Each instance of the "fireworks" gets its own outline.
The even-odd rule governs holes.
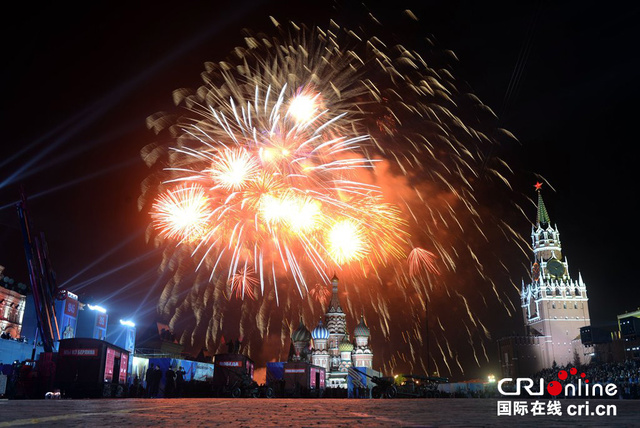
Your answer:
[[[152,217],[163,220],[154,223],[161,236],[196,244],[194,255],[203,261],[225,257],[224,264],[216,264],[209,274],[214,278],[217,267],[230,277],[233,267],[248,264],[261,274],[261,289],[264,290],[264,273],[269,263],[277,273],[291,272],[300,292],[306,291],[306,283],[310,276],[326,277],[328,269],[347,268],[352,261],[365,265],[367,254],[375,254],[385,262],[392,256],[401,257],[403,252],[387,250],[402,247],[405,234],[398,211],[381,202],[381,188],[366,181],[368,173],[360,171],[373,168],[374,162],[364,149],[369,136],[358,132],[357,122],[348,121],[348,112],[321,109],[319,92],[292,90],[284,81],[279,85],[262,83],[237,85],[235,94],[227,100],[212,105],[194,104],[192,111],[202,117],[198,122],[184,125],[183,132],[194,140],[188,145],[173,148],[181,157],[170,169],[172,176],[163,183],[177,186],[178,191],[170,189],[158,196],[151,213]],[[175,196],[187,186],[196,186],[188,201],[174,202]],[[383,227],[389,231],[375,239],[365,236],[364,228],[378,229]],[[181,215],[162,215],[179,210]],[[202,205],[208,203],[208,212]]]
[[[329,299],[331,295],[331,292],[328,286],[324,284],[317,283],[309,289],[309,295],[319,302],[322,303]]]
[[[431,347],[441,354],[429,357],[443,373],[461,368],[458,352],[452,350],[444,333],[450,316],[456,328],[467,332],[476,363],[486,357],[487,330],[469,309],[468,300],[487,301],[482,290],[437,286],[472,271],[501,306],[509,310],[504,297],[488,276],[467,237],[487,239],[494,229],[511,240],[512,230],[498,221],[484,222],[486,213],[474,195],[481,181],[508,183],[502,172],[504,165],[487,157],[498,133],[479,118],[493,115],[475,96],[460,91],[447,65],[432,67],[421,53],[399,46],[388,46],[376,36],[355,33],[334,24],[331,28],[310,30],[296,25],[285,36],[246,35],[246,47],[238,47],[227,61],[206,64],[205,84],[195,91],[177,90],[173,97],[184,109],[184,115],[156,114],[147,121],[165,142],[146,146],[141,155],[155,171],[145,183],[140,206],[150,212],[155,232],[166,245],[164,269],[174,274],[160,300],[159,311],[177,326],[191,309],[195,316],[192,329],[184,327],[182,343],[215,348],[223,327],[221,312],[234,319],[239,334],[248,337],[247,348],[275,335],[284,349],[288,340],[287,322],[303,316],[309,326],[323,313],[329,278],[337,273],[345,287],[342,298],[351,317],[367,313],[379,322],[371,333],[387,340],[400,337],[404,341],[384,357],[390,368],[399,365],[400,348],[408,345],[410,353],[424,346],[424,318],[427,301],[446,295],[448,308],[465,308],[463,312],[436,313]],[[416,356],[415,363],[425,370],[426,355]],[[472,120],[464,120],[461,110],[471,111]]]
[[[364,237],[364,233],[361,226],[356,222],[352,220],[340,220],[333,224],[327,234],[327,239],[330,253],[333,260],[340,264],[355,260],[360,260],[366,256],[367,252],[367,248]]]
[[[196,240],[205,235],[209,227],[208,219],[211,214],[208,200],[203,189],[196,185],[186,186],[182,185],[159,196],[153,206],[152,216],[154,225],[165,238],[191,242]]]
[[[427,250],[420,248],[414,248],[408,256],[409,270],[410,276],[415,277],[423,273],[432,272],[430,273],[439,274],[435,261],[435,255]]]
[[[250,269],[246,268],[230,277],[227,282],[228,292],[227,292],[229,300],[235,293],[235,297],[239,299],[244,299],[245,297],[252,299],[256,298],[254,290],[258,284],[255,278],[254,272]]]
[[[212,189],[220,188],[229,192],[229,194],[248,186],[250,182],[254,180],[257,174],[258,168],[258,162],[249,153],[242,149],[235,150],[224,150],[218,151],[214,154],[211,169],[204,171],[210,173],[211,182],[207,184],[213,184]]]

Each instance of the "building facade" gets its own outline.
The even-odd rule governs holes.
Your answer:
[[[19,292],[0,286],[0,335],[7,338],[17,339],[21,337],[22,333],[22,320],[26,303],[26,296],[19,293]]]
[[[352,367],[361,367],[372,368],[373,353],[370,347],[370,331],[362,316],[359,323],[354,329],[353,342],[347,332],[346,315],[341,306],[338,295],[339,280],[335,275],[332,281],[332,293],[328,310],[325,316],[325,323],[321,319],[317,325],[310,333],[301,319],[299,327],[292,334],[292,352],[289,360],[296,361],[306,361],[318,366],[325,368],[326,378],[325,385],[330,388],[347,388],[348,369]]]
[[[640,308],[636,311],[628,312],[618,315],[617,318],[619,334],[619,340],[621,343],[624,354],[624,360],[640,360]]]
[[[17,284],[13,278],[3,275],[4,267],[0,265],[0,337],[8,339],[17,339],[22,337],[23,319],[26,303],[27,285],[17,282]]]
[[[554,365],[562,366],[588,363],[593,352],[592,347],[582,345],[579,329],[590,325],[587,289],[580,272],[576,280],[570,276],[568,260],[563,256],[559,229],[552,225],[540,191],[540,186],[536,185],[538,196],[536,220],[531,232],[532,251],[531,270],[531,280],[526,285],[523,280],[521,292],[521,305],[524,322],[525,334],[521,336],[504,338],[499,341],[500,359],[504,378],[531,374]]]

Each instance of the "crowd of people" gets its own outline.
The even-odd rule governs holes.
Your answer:
[[[624,399],[640,399],[640,361],[632,360],[623,362],[611,363],[605,363],[593,362],[587,365],[579,366],[555,366],[541,371],[530,377],[535,380],[543,378],[547,382],[559,379],[563,385],[570,383],[577,384],[581,378],[584,385],[587,379],[590,385],[599,385],[613,384],[617,386],[615,398]],[[124,396],[143,398],[172,398],[202,396],[211,396],[211,391],[206,384],[200,385],[196,382],[186,380],[186,372],[182,366],[170,367],[163,371],[158,364],[150,364],[142,380],[136,376]],[[3,395],[10,398],[30,398],[27,393],[29,383],[34,381],[37,374],[33,367],[33,362],[16,362],[12,364],[0,364],[0,375],[6,376],[6,390]],[[495,398],[501,396],[496,388],[488,388],[475,391],[467,390],[441,394],[441,396],[479,398]],[[326,390],[324,395],[339,398],[341,391]],[[562,370],[567,371],[567,378],[558,376]],[[36,396],[43,396],[39,392]]]
[[[157,398],[161,396],[168,398],[172,398],[183,397],[187,385],[185,369],[181,365],[176,369],[169,367],[164,373],[157,364],[151,364],[147,370],[144,379],[142,380],[135,376],[130,390],[130,396],[136,397]],[[164,389],[160,391],[163,377],[164,379]]]
[[[28,340],[24,337],[20,337],[14,338],[10,333],[6,332],[2,332],[1,334],[0,332],[0,339],[9,340],[13,340],[19,342],[26,343],[27,341]]]
[[[640,362],[633,360],[623,362],[601,363],[597,362],[593,362],[587,365],[575,367],[577,371],[575,376],[569,375],[565,382],[576,384],[578,379],[588,379],[590,384],[601,384],[603,385],[611,383],[617,385],[618,398],[631,399],[636,399],[640,398]],[[558,366],[547,369],[545,369],[533,376],[534,379],[541,378],[548,380],[552,380],[557,379],[559,371],[565,370],[568,374],[573,366]]]
[[[184,368],[180,366],[175,369],[170,367],[166,371],[162,371],[158,365],[150,365],[146,375],[142,380],[135,376],[131,385],[123,387],[121,393],[113,396],[121,397],[142,398],[159,398],[204,397],[211,396],[211,390],[208,382],[200,382],[193,380],[188,380]],[[4,389],[0,387],[0,398],[43,398],[46,392],[55,390],[50,386],[42,385],[44,378],[42,370],[35,369],[33,362],[29,361],[22,362],[16,361],[11,364],[0,364],[0,376],[7,376],[0,380],[0,384],[6,382]]]
[[[36,384],[38,373],[34,368],[33,363],[29,361],[15,361],[10,364],[4,364],[0,362],[0,375],[5,376],[4,383],[4,391],[0,391],[0,398],[35,398],[39,395],[40,389],[36,392],[33,386]],[[30,393],[34,394],[31,397]]]

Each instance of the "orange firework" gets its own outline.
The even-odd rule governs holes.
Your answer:
[[[238,272],[230,277],[227,282],[228,300],[235,294],[235,298],[243,300],[245,296],[253,300],[255,299],[255,288],[258,284],[258,281],[255,277],[255,273],[251,268],[247,269],[246,266],[243,270]]]
[[[214,185],[223,189],[233,191],[238,190],[246,186],[248,182],[254,179],[258,170],[258,163],[249,153],[242,149],[232,150],[225,149],[215,154],[210,172]]]
[[[368,252],[368,243],[366,240],[363,227],[354,220],[348,219],[342,219],[335,222],[329,230],[327,234],[327,250],[333,260],[339,265],[347,264],[351,262],[360,260],[366,256]]]
[[[224,61],[208,61],[200,88],[175,90],[176,111],[153,115],[148,121],[160,140],[143,148],[142,155],[154,174],[144,181],[140,207],[151,205],[153,225],[165,246],[162,267],[168,278],[159,303],[159,311],[177,326],[192,324],[182,337],[199,350],[203,340],[212,351],[225,325],[253,335],[259,348],[278,336],[286,348],[290,320],[317,314],[328,298],[330,277],[335,273],[341,279],[340,298],[350,314],[361,313],[377,322],[373,336],[394,344],[376,349],[386,372],[395,371],[399,358],[393,351],[421,359],[410,371],[430,372],[428,365],[436,362],[436,370],[456,370],[463,355],[482,362],[488,337],[480,315],[470,310],[466,302],[481,301],[486,309],[488,296],[493,296],[504,306],[506,293],[496,287],[485,296],[481,284],[494,284],[489,271],[500,264],[482,262],[494,254],[477,248],[478,243],[516,235],[512,228],[483,206],[484,188],[493,195],[508,182],[509,167],[486,156],[508,131],[492,129],[491,110],[461,86],[447,58],[389,43],[361,28],[352,31],[332,22],[328,28],[278,25],[282,37],[247,33],[245,45],[236,47]],[[467,331],[463,353],[453,348],[446,331]],[[424,333],[425,317],[431,313],[441,328]],[[447,293],[433,293],[433,286],[455,280],[456,287],[447,287]],[[245,297],[241,311],[227,300]],[[429,242],[429,250],[414,247],[413,242]],[[428,306],[427,302],[446,297],[448,301]],[[424,352],[431,336],[431,352]],[[198,314],[192,321],[188,309]]]
[[[310,91],[300,91],[300,93],[296,94],[289,102],[287,113],[290,116],[299,124],[303,125],[310,122],[319,112],[320,106],[320,93],[314,93]]]
[[[309,293],[313,298],[319,302],[326,302],[331,294],[330,289],[324,284],[317,283],[312,287],[310,288]]]
[[[151,215],[154,225],[163,237],[174,240],[190,242],[196,241],[203,237],[209,229],[209,219],[211,212],[208,199],[203,188],[197,185],[183,185],[160,195],[152,207]]]
[[[319,225],[322,220],[321,205],[318,201],[308,197],[301,197],[294,194],[285,194],[278,197],[270,195],[265,195],[262,199],[262,203],[260,213],[262,218],[270,225],[279,225],[288,228],[292,234],[297,235],[311,232],[319,227]]]
[[[265,276],[270,276],[275,285],[277,274],[291,274],[301,294],[310,274],[325,279],[328,266],[343,268],[357,262],[359,267],[393,258],[405,258],[402,250],[406,233],[397,208],[383,202],[380,188],[367,182],[373,180],[369,173],[375,165],[364,148],[369,136],[358,133],[354,123],[348,122],[344,113],[331,111],[325,107],[321,93],[306,83],[301,91],[289,90],[286,84],[276,87],[240,86],[232,99],[219,102],[200,111],[202,121],[184,127],[192,145],[175,147],[172,167],[164,169],[172,174],[165,184],[179,182],[184,187],[197,185],[198,195],[208,209],[190,223],[171,221],[171,233],[166,232],[168,222],[154,222],[162,237],[197,243],[195,254],[201,257],[198,266],[209,265],[212,279],[217,269],[234,272],[239,265],[255,266],[263,291]]]
[[[417,276],[421,271],[434,273],[435,274],[440,274],[435,263],[436,256],[432,253],[419,247],[415,247],[410,253],[408,257],[409,271],[410,275],[413,277]]]

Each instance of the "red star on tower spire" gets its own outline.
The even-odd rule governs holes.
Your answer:
[[[546,225],[550,224],[550,220],[545,206],[544,204],[540,190],[543,184],[537,181],[534,186],[538,194],[538,209],[536,222],[539,226],[542,224]]]

